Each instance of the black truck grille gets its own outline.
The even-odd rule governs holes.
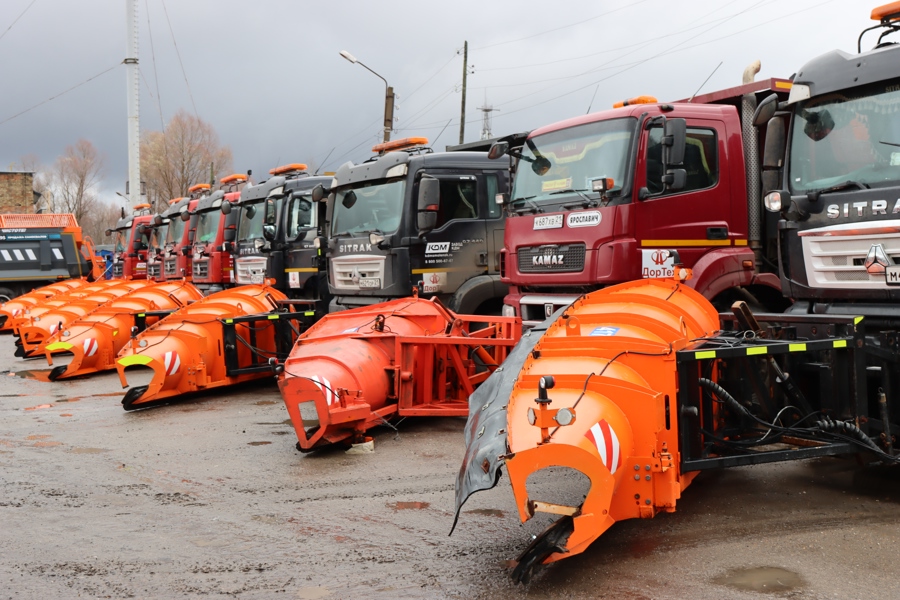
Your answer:
[[[583,272],[585,260],[585,244],[556,245],[549,245],[518,248],[518,267],[520,272],[540,272],[544,273],[555,272]]]

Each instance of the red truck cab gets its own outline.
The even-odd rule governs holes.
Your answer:
[[[695,274],[688,283],[711,300],[727,301],[738,285],[757,299],[781,298],[778,276],[760,270],[749,233],[747,173],[742,120],[736,107],[744,95],[763,96],[781,86],[781,80],[765,80],[707,96],[706,103],[661,103],[651,98],[540,128],[528,134],[520,151],[512,195],[508,201],[501,278],[511,289],[504,301],[504,315],[520,315],[526,323],[535,324],[588,291],[607,285],[643,278],[672,277],[675,258]],[[752,199],[758,212],[759,198]]]
[[[122,216],[117,222],[114,228],[106,230],[106,235],[114,235],[113,278],[134,279],[146,279],[148,255],[151,247],[150,228],[154,217],[149,212],[150,204],[139,204],[134,207],[134,213],[130,216],[126,216],[122,208]]]
[[[189,238],[191,245],[191,270],[193,283],[207,295],[234,285],[233,266],[233,259],[230,247],[235,238],[236,223],[239,211],[230,211],[226,216],[221,209],[223,202],[238,204],[240,197],[240,189],[249,179],[247,175],[235,174],[224,178],[220,181],[222,188],[207,196],[200,198],[195,208],[190,210]]]

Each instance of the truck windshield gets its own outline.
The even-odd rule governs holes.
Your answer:
[[[222,215],[221,211],[217,208],[198,213],[198,217],[195,237],[195,241],[203,243],[213,242],[216,238],[219,222]]]
[[[167,246],[174,246],[179,244],[182,239],[185,226],[185,222],[178,215],[174,215],[171,219],[166,232],[165,239]]]
[[[339,235],[369,232],[392,233],[399,228],[406,185],[405,180],[396,180],[391,182],[370,184],[343,190],[336,194],[332,224],[332,235]]]
[[[893,80],[814,98],[798,104],[794,109],[789,166],[791,191],[802,192],[827,189],[848,184],[860,187],[882,187],[900,182],[900,85],[900,81]]]
[[[592,180],[611,177],[615,182],[611,190],[614,194],[621,194],[625,181],[628,154],[637,120],[628,118],[588,123],[537,136],[528,140],[522,151],[523,157],[519,164],[514,183],[512,201],[540,203],[564,195],[583,195],[594,199],[600,196],[592,190]]]
[[[263,230],[264,208],[262,200],[260,201],[241,205],[241,213],[240,222],[238,226],[238,240],[243,241],[263,238]]]

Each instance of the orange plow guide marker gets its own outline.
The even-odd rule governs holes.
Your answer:
[[[679,282],[647,279],[610,287],[579,298],[544,332],[528,332],[540,339],[518,357],[522,368],[508,364],[506,396],[498,394],[484,402],[484,411],[472,411],[467,429],[467,456],[457,484],[457,508],[472,492],[492,486],[470,483],[484,473],[495,473],[505,463],[521,521],[525,522],[541,512],[561,517],[522,553],[512,578],[527,583],[533,567],[582,552],[617,520],[653,517],[658,511],[673,512],[683,490],[690,484],[697,472],[680,473],[678,423],[674,412],[678,380],[675,354],[696,339],[712,335],[720,328],[717,312],[703,296]],[[529,479],[545,469],[564,467],[581,473],[590,487],[585,497],[581,489],[570,505],[530,495]],[[505,404],[509,405],[494,411],[492,403]]]
[[[304,451],[339,442],[364,443],[367,430],[392,418],[410,416],[464,416],[468,414],[468,395],[499,366],[520,336],[521,322],[518,318],[456,315],[434,300],[405,298],[370,306],[327,314],[299,337],[279,377],[279,384],[285,404],[298,436],[297,449]]]
[[[67,295],[54,297],[31,310],[28,321],[16,325],[16,332],[18,336],[16,356],[24,357],[35,356],[39,346],[45,339],[59,331],[63,331],[68,324],[88,314],[110,301],[142,288],[153,282],[132,280],[110,280],[101,282],[96,282],[78,289]]]
[[[54,365],[54,356],[59,364],[50,372],[49,379],[55,380],[84,375],[115,368],[115,359],[128,340],[137,315],[159,311],[173,311],[203,297],[201,292],[188,281],[182,280],[147,285],[112,301],[66,326],[64,331],[58,331],[44,340],[36,352],[45,354],[49,365]]]
[[[0,331],[12,331],[14,320],[23,315],[33,307],[53,297],[71,292],[87,284],[86,279],[74,278],[61,281],[38,288],[27,293],[16,297],[0,305]]]
[[[212,294],[171,314],[136,336],[120,351],[116,366],[123,387],[131,386],[122,401],[124,409],[130,410],[168,403],[185,394],[272,376],[272,371],[232,376],[228,376],[224,356],[223,321],[240,316],[268,313],[278,308],[278,302],[286,299],[285,295],[273,288],[262,285],[245,285]],[[253,340],[254,351],[264,354],[275,354],[275,326],[269,322],[261,325],[246,323],[235,327],[241,340]],[[252,351],[244,344],[238,344],[237,352],[246,362]],[[136,384],[142,369],[144,381],[150,376],[149,383]]]

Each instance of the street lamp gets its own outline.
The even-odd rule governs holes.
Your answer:
[[[394,105],[394,95],[393,88],[389,86],[385,78],[367,66],[347,51],[343,50],[339,52],[340,56],[354,64],[358,64],[366,69],[384,81],[386,88],[385,99],[384,122],[384,134],[383,141],[386,142],[390,141],[390,133],[392,129]]]

